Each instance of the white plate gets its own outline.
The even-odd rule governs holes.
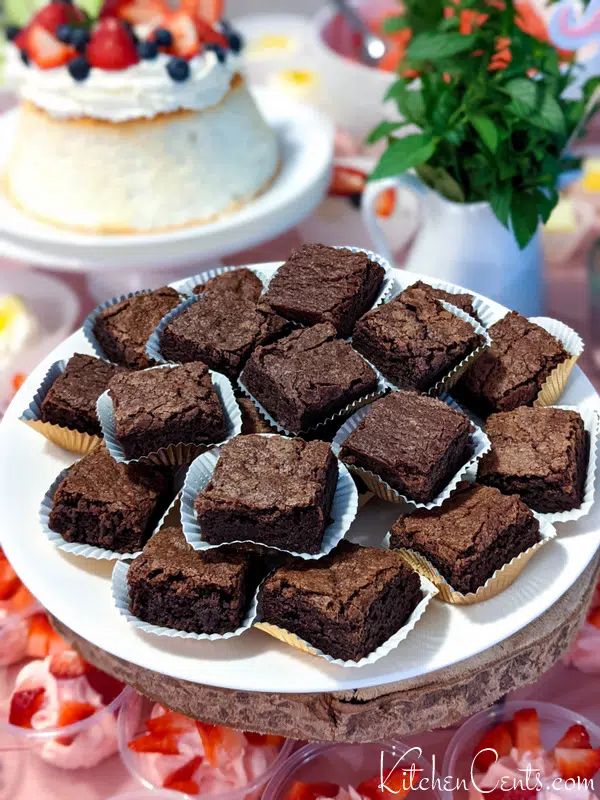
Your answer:
[[[269,189],[242,209],[205,225],[154,234],[120,235],[95,235],[65,231],[31,219],[15,208],[0,191],[0,254],[42,266],[65,270],[110,270],[110,264],[147,269],[161,269],[183,266],[238,251],[274,237],[291,228],[310,213],[322,199],[328,187],[333,153],[333,128],[329,120],[317,111],[279,94],[260,89],[253,92],[268,123],[277,133],[281,145],[282,163],[279,173]],[[0,116],[0,173],[7,157],[16,122],[16,110]]]
[[[0,425],[0,511],[2,544],[20,576],[45,607],[73,631],[121,659],[185,680],[239,690],[294,693],[342,690],[384,684],[424,674],[454,664],[506,639],[541,615],[577,580],[600,546],[600,503],[583,520],[557,526],[559,536],[536,555],[511,587],[493,599],[477,605],[461,607],[434,602],[411,634],[394,652],[373,665],[351,671],[298,652],[255,630],[228,642],[168,641],[140,635],[117,611],[111,598],[110,565],[68,556],[52,546],[40,530],[37,516],[40,500],[57,473],[75,460],[18,420],[51,363],[76,351],[91,352],[80,330],[62,344],[34,371],[18,394]],[[351,529],[351,538],[361,543],[379,544],[399,511],[395,506],[373,501],[359,514]],[[576,366],[561,403],[587,405],[600,409],[600,399],[583,373]],[[261,265],[261,269],[274,270],[272,265]]]

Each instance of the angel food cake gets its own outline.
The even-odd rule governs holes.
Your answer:
[[[243,206],[267,188],[277,171],[279,160],[277,140],[258,109],[239,71],[240,36],[220,17],[220,3],[213,4],[209,20],[198,15],[197,6],[172,8],[158,0],[106,0],[98,20],[93,20],[67,0],[55,0],[37,12],[26,27],[13,33],[7,56],[7,72],[21,98],[16,134],[3,181],[10,200],[27,214],[56,226],[94,233],[123,233],[156,231],[204,223]]]

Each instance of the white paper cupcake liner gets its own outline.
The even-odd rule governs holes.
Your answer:
[[[181,499],[181,518],[184,535],[189,544],[198,550],[206,550],[234,543],[251,543],[259,545],[265,549],[287,553],[305,560],[319,559],[328,554],[345,536],[358,512],[358,493],[354,482],[345,465],[338,461],[338,479],[330,514],[332,521],[325,530],[320,551],[315,554],[290,551],[270,545],[265,545],[248,539],[218,544],[210,544],[203,539],[201,527],[198,522],[194,506],[196,498],[209,482],[213,474],[220,455],[220,449],[216,448],[197,458],[191,465],[186,476]],[[279,434],[255,434],[263,436],[276,436]]]
[[[556,530],[550,522],[544,519],[542,515],[532,512],[539,522],[541,540],[516,556],[493,573],[487,581],[474,592],[462,593],[452,587],[448,582],[425,556],[413,550],[402,548],[393,550],[402,556],[408,565],[434,584],[439,592],[439,599],[447,603],[455,605],[470,605],[490,599],[499,594],[514,583],[529,561],[538,551],[542,547],[557,536]],[[384,541],[384,546],[390,548],[391,533],[389,531]]]
[[[101,442],[101,437],[53,423],[43,421],[41,409],[42,404],[48,392],[56,380],[65,370],[68,360],[60,360],[50,366],[43,380],[30,403],[20,417],[22,421],[40,433],[53,443],[69,451],[84,455],[96,448]]]
[[[385,642],[368,655],[357,661],[337,659],[332,657],[294,634],[286,630],[272,624],[259,621],[255,623],[254,627],[303,652],[319,657],[332,664],[346,668],[358,668],[375,663],[394,650],[405,640],[424,614],[430,601],[437,593],[436,587],[426,578],[420,575],[423,596],[405,624]]]
[[[166,326],[193,304],[202,300],[202,295],[192,295],[185,299],[163,317],[148,339],[145,349],[147,357],[161,364],[166,364],[173,363],[163,356],[161,348],[161,339]]]
[[[369,259],[381,266],[384,271],[384,277],[378,293],[374,301],[367,310],[371,310],[385,301],[392,291],[394,287],[394,272],[389,262],[380,255],[367,249],[353,246],[337,245],[334,249],[347,250],[353,253],[365,253]],[[276,276],[277,269],[272,275],[268,277],[266,286],[267,290],[271,280]],[[279,268],[286,262],[282,262]]]
[[[400,271],[396,276],[396,282],[401,288],[401,292],[420,280],[427,284],[433,288],[443,290],[451,294],[468,294],[473,298],[472,305],[477,315],[477,319],[486,329],[495,321],[497,316],[492,307],[483,298],[479,297],[469,290],[443,280],[426,277],[426,279],[418,278],[411,272],[404,271]]]
[[[52,544],[62,551],[78,556],[94,560],[122,560],[135,558],[141,551],[126,553],[117,552],[84,543],[69,542],[64,539],[61,534],[51,529],[49,525],[49,518],[53,505],[54,495],[59,485],[66,476],[70,468],[66,468],[59,473],[42,500],[39,512],[39,521],[44,534]]]
[[[426,503],[417,502],[396,490],[372,471],[352,465],[347,465],[350,471],[360,476],[370,490],[382,499],[396,504],[406,503],[415,508],[431,509],[439,506],[452,495],[459,483],[466,478],[483,455],[491,449],[491,443],[484,431],[471,420],[472,429],[470,438],[474,451],[472,456],[458,471],[434,499]],[[361,422],[372,409],[368,406],[360,409],[354,414],[340,427],[332,442],[332,450],[339,459],[342,446],[345,441],[358,427]],[[441,399],[450,407],[468,416],[462,407],[451,398],[444,395]]]
[[[573,367],[584,351],[584,343],[580,336],[571,328],[558,320],[547,317],[531,317],[529,321],[540,326],[561,343],[569,355],[568,359],[555,367],[543,384],[534,403],[537,406],[546,406],[553,405],[557,402],[564,391]]]
[[[235,630],[221,634],[195,633],[157,625],[143,621],[132,613],[130,609],[128,585],[127,580],[130,564],[119,562],[114,567],[112,577],[112,596],[117,609],[133,627],[147,634],[162,637],[188,639],[202,641],[212,641],[225,640],[239,636],[252,627],[257,615],[258,589],[255,593],[247,613],[240,627]]]
[[[226,438],[218,442],[204,445],[182,442],[175,442],[167,447],[160,448],[136,459],[127,459],[123,449],[117,437],[113,403],[108,390],[101,395],[97,402],[97,412],[101,425],[107,449],[116,462],[127,463],[145,462],[157,465],[172,466],[187,463],[202,452],[214,446],[221,445],[228,441],[241,432],[242,424],[241,412],[237,403],[230,381],[222,374],[209,370],[213,384],[223,410],[227,426],[227,433]],[[169,364],[148,368],[151,369],[173,369],[176,365]]]
[[[225,266],[217,267],[189,277],[181,281],[177,282],[176,286],[178,291],[185,295],[194,296],[193,290],[196,286],[205,284],[210,280],[223,274],[243,269],[248,269],[256,275],[263,285],[263,292],[268,284],[269,279],[262,271],[253,267],[243,266]]]

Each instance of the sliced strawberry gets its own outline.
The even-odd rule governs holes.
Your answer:
[[[401,769],[394,769],[389,776],[385,777],[383,785],[385,789],[380,788],[381,782],[381,776],[377,775],[360,783],[357,788],[360,795],[371,800],[392,800],[394,797],[400,800],[408,795],[411,790],[412,786],[411,778],[412,774],[409,770]]]
[[[47,616],[43,611],[32,615],[28,620],[28,639],[26,652],[29,657],[36,658],[44,658],[48,655],[62,652],[70,648],[67,644],[53,629],[50,624]]]
[[[592,779],[600,767],[600,749],[586,749],[556,748],[554,752],[555,763],[559,773],[563,779]]]
[[[163,783],[163,788],[168,789],[176,789],[184,783],[192,782],[193,776],[203,760],[201,756],[196,756],[179,768],[167,775]],[[184,789],[179,789],[179,791],[184,791],[189,794],[198,794],[198,789],[196,784],[196,790],[191,792]]]
[[[597,628],[600,629],[600,608],[597,608],[589,614],[588,619],[587,618],[588,623]]]
[[[94,714],[98,709],[94,706],[88,703],[75,701],[65,701],[59,706],[58,727],[66,727],[86,719]],[[55,738],[57,743],[64,746],[70,746],[73,741],[73,736],[64,736]]]
[[[537,753],[541,751],[540,723],[538,714],[535,709],[523,709],[516,712],[513,717],[512,724],[512,736],[514,744],[521,754],[526,752],[531,753]]]
[[[592,747],[589,734],[586,728],[580,724],[575,724],[570,727],[556,744],[555,748],[578,749],[590,749]]]
[[[169,787],[171,790],[180,792],[184,794],[193,796],[199,794],[199,785],[193,779],[188,781],[183,781],[173,782]]]
[[[9,714],[9,723],[24,728],[31,728],[31,721],[33,716],[41,707],[44,700],[45,690],[42,686],[37,688],[18,690],[12,695]]]
[[[183,10],[178,9],[168,14],[165,20],[164,25],[171,33],[173,37],[172,53],[182,58],[189,59],[196,55],[200,52],[200,40],[195,22],[193,18]]]
[[[242,733],[227,727],[196,721],[196,726],[202,741],[205,756],[211,766],[217,768],[224,764],[232,761],[242,753],[246,745],[246,739]]]
[[[332,177],[329,190],[329,194],[337,196],[348,196],[360,194],[365,190],[367,176],[366,173],[360,170],[343,166],[334,166]]]
[[[271,734],[261,734],[249,732],[245,732],[244,734],[249,744],[257,746],[262,746],[281,747],[285,741],[284,737]]]
[[[224,6],[223,0],[182,0],[181,7],[189,14],[194,17],[205,21],[212,25],[220,20],[223,14]]]
[[[86,674],[88,667],[87,663],[73,650],[66,650],[61,653],[57,653],[51,656],[49,664],[49,671],[56,679],[71,679],[81,677]]]
[[[103,672],[90,664],[87,664],[86,678],[92,689],[98,693],[101,697],[104,705],[108,705],[124,690],[124,684],[111,676]]]
[[[146,733],[132,740],[128,744],[128,748],[135,752],[142,753],[157,753],[165,755],[179,755],[178,745],[175,737],[170,734],[164,734]]]
[[[7,602],[7,606],[11,612],[24,611],[30,608],[35,603],[35,599],[24,585],[20,584],[16,591],[12,594]]]
[[[73,4],[56,0],[55,2],[51,2],[43,7],[34,15],[29,24],[30,29],[37,25],[44,28],[48,32],[54,35],[58,26],[63,25],[76,25],[85,22],[85,14]]]
[[[513,745],[511,729],[508,723],[499,723],[484,733],[474,750],[474,766],[477,772],[484,773],[488,770],[491,765],[496,762],[498,758],[509,755]]]
[[[338,794],[340,787],[336,784],[328,782],[320,782],[306,783],[299,781],[294,781],[284,800],[315,800],[319,797],[324,797],[333,798]]]
[[[123,20],[135,25],[159,24],[162,19],[168,5],[160,0],[104,0],[99,15],[101,19],[115,17]]]
[[[110,18],[101,19],[92,35],[86,51],[87,58],[91,66],[110,71],[125,69],[139,62],[137,50],[129,29],[121,20]]]
[[[25,51],[27,47],[27,41],[29,33],[29,27],[24,27],[12,40],[15,47],[22,51]]]
[[[194,729],[195,725],[194,721],[183,715],[173,711],[166,711],[165,713],[155,717],[148,718],[145,723],[147,731],[154,733],[163,733],[180,734]]]
[[[392,215],[395,209],[396,203],[396,192],[393,187],[389,187],[378,194],[375,206],[375,211],[378,216],[386,218]]]
[[[226,49],[230,46],[228,40],[225,35],[218,31],[201,18],[195,17],[195,24],[198,37],[200,42],[204,44],[214,44]]]
[[[27,52],[29,56],[36,64],[40,69],[50,69],[62,66],[69,62],[76,54],[76,50],[72,47],[59,41],[56,37],[48,32],[45,28],[38,24],[31,25],[27,37]]]
[[[12,598],[21,585],[21,582],[9,562],[5,559],[0,561],[0,601],[5,601]]]

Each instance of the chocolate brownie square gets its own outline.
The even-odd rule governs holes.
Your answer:
[[[258,571],[255,567],[253,556],[239,548],[223,547],[205,551],[197,551],[186,542],[180,527],[167,527],[156,533],[145,545],[142,553],[132,562],[128,574],[129,603],[131,612],[140,619],[152,624],[190,632],[223,634],[238,629],[246,616],[258,584]]]
[[[84,543],[122,553],[133,552],[141,548],[157,523],[168,499],[168,481],[162,472],[145,466],[118,464],[102,445],[74,464],[56,489],[49,519],[49,527],[60,534],[68,542]]]
[[[127,373],[114,377],[109,384],[109,392],[113,406],[116,435],[127,459],[136,459],[162,448],[181,443],[204,445],[221,442],[226,436],[227,426],[219,398],[206,365],[200,362]]]
[[[261,281],[255,273],[246,268],[235,269],[228,271],[214,277],[203,283],[196,285],[192,292],[196,294],[202,294],[208,291],[212,291],[220,293],[232,293],[257,302],[263,290],[263,286]]]
[[[412,291],[422,292],[426,295],[435,299],[449,303],[457,307],[476,319],[479,319],[473,305],[474,296],[467,293],[453,293],[439,288],[435,288],[423,281],[418,281],[409,286],[406,291]]]
[[[353,336],[353,346],[372,363],[398,388],[428,390],[478,347],[483,344],[483,338],[475,332],[473,326],[447,310],[434,298],[409,288],[388,303],[365,314],[356,324]]]
[[[333,658],[356,661],[370,654],[397,632],[406,622],[422,598],[420,577],[405,564],[399,555],[389,550],[362,547],[343,540],[330,554],[317,561],[292,560],[275,570],[264,582],[260,596],[260,620],[273,624],[293,633]]]
[[[328,444],[320,441],[306,442],[300,439],[289,439],[278,435],[270,436],[251,435],[237,437],[222,447],[217,465],[209,483],[196,499],[195,508],[204,540],[212,544],[240,541],[249,541],[290,551],[314,554],[319,552],[325,530],[328,525],[338,474],[337,463]]]
[[[441,506],[430,510],[419,510],[410,515],[403,515],[392,525],[390,547],[411,549],[428,559],[454,590],[465,594],[474,592],[481,586],[499,569],[540,540],[539,523],[530,510],[516,495],[504,495],[494,488],[465,483]]]
[[[490,327],[491,346],[467,369],[455,387],[454,392],[482,417],[496,411],[510,411],[522,405],[532,405],[545,381],[553,370],[570,357],[559,341],[542,328],[513,311]]]
[[[393,488],[413,501],[426,503],[432,500],[473,454],[470,437],[472,427],[468,418],[440,400],[411,392],[397,391],[372,403],[365,417],[343,443],[340,452],[340,457],[345,463],[373,472]]]
[[[75,353],[68,361],[63,372],[53,383],[41,404],[41,420],[64,427],[101,437],[101,428],[96,413],[96,400],[107,388],[110,379],[120,373],[123,369],[93,356]]]
[[[148,339],[162,318],[179,303],[181,299],[178,293],[172,288],[165,286],[154,291],[130,297],[111,306],[100,312],[94,321],[93,332],[108,359],[116,363],[135,369],[142,369],[152,365],[144,349]]]
[[[296,433],[310,429],[354,401],[377,390],[377,374],[356,352],[348,342],[337,338],[337,331],[331,323],[323,323],[309,328],[299,329],[274,343],[257,348],[248,361],[241,377],[246,388],[284,429]]]
[[[278,315],[264,302],[259,302],[234,294],[209,291],[202,294],[199,300],[188,307],[165,327],[161,340],[161,352],[166,359],[177,362],[203,361],[211,368],[224,374],[232,379],[236,379],[248,357],[258,345],[267,343],[288,332],[291,324]]]
[[[320,244],[306,244],[292,251],[288,259],[277,271],[269,285],[265,299],[278,313],[291,320],[310,325],[322,322],[331,322],[341,336],[349,336],[357,319],[373,305],[383,281],[385,273],[382,267],[370,259],[366,253],[331,247]]]
[[[533,509],[540,512],[556,512],[579,507],[583,500],[589,455],[589,438],[580,415],[573,411],[549,407],[530,407],[522,406],[512,411],[493,414],[487,419],[486,430],[492,444],[491,450],[482,457],[478,471],[478,480],[508,494],[518,494]]]

